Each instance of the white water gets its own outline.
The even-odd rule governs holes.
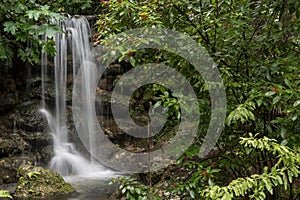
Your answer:
[[[68,139],[67,116],[68,111],[66,103],[67,99],[67,82],[69,77],[74,80],[79,67],[83,67],[84,75],[81,81],[82,87],[87,89],[85,95],[81,97],[84,102],[82,110],[86,110],[85,117],[88,119],[95,117],[92,116],[94,107],[91,88],[95,88],[91,85],[94,81],[93,78],[96,74],[94,68],[90,67],[89,62],[84,62],[91,50],[89,39],[89,25],[86,19],[82,17],[74,17],[60,24],[64,32],[57,34],[55,38],[56,50],[56,57],[54,58],[55,84],[55,109],[54,114],[47,110],[45,100],[45,83],[47,76],[47,55],[42,55],[42,109],[40,110],[46,118],[49,126],[50,133],[53,137],[54,155],[49,165],[50,169],[59,173],[64,176],[91,177],[109,177],[114,176],[112,172],[106,169],[94,160],[91,155],[89,159],[83,157],[81,153],[76,150],[74,144],[70,143]],[[90,123],[87,123],[85,129],[88,133],[89,140],[94,140],[94,124]],[[67,66],[68,53],[71,54],[73,66]],[[93,151],[89,153],[93,156]],[[93,146],[89,149],[93,150]],[[88,120],[91,122],[94,120]]]

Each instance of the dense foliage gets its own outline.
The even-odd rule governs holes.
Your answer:
[[[54,41],[50,40],[47,42],[41,40],[41,36],[45,34],[49,38],[53,38],[55,32],[60,30],[58,26],[55,24],[55,20],[63,19],[62,16],[49,10],[49,6],[39,4],[34,1],[22,0],[24,1],[11,0],[13,1],[4,1],[0,3],[1,10],[0,17],[1,22],[0,31],[0,59],[3,64],[7,66],[11,66],[18,56],[23,62],[28,62],[33,65],[39,62],[40,54],[42,49],[46,52],[50,53],[53,55],[55,54]]]
[[[199,130],[199,137],[194,144],[177,163],[164,173],[163,178],[150,188],[160,188],[156,190],[149,190],[149,195],[153,193],[158,194],[162,189],[169,192],[166,198],[178,196],[182,199],[199,198],[225,199],[240,198],[260,199],[299,198],[299,152],[300,136],[299,131],[300,95],[299,91],[300,83],[299,37],[300,13],[299,2],[295,0],[277,1],[260,0],[250,1],[217,0],[205,1],[192,1],[188,0],[174,1],[161,0],[157,1],[110,0],[102,2],[104,12],[99,16],[97,39],[94,44],[105,43],[109,36],[126,30],[148,26],[164,27],[187,34],[204,46],[217,63],[225,85],[228,103],[228,112],[225,129],[214,150],[205,158],[200,158],[198,154],[201,138],[205,133],[210,113],[207,109],[210,100],[202,79],[192,66],[181,58],[168,52],[154,50],[130,51],[119,60],[129,61],[133,67],[148,62],[164,62],[173,67],[184,75],[191,84],[199,97],[200,112],[203,116]],[[125,179],[121,181],[120,191],[129,198],[139,194],[134,180]],[[163,91],[156,100],[167,106],[166,99]],[[149,180],[137,179],[149,185]],[[255,137],[249,137],[249,133],[257,133]],[[169,186],[163,188],[163,183]],[[156,173],[151,175],[156,178]]]
[[[58,0],[53,1],[35,0],[4,0],[0,2],[0,19],[1,23],[0,28],[0,60],[3,65],[8,66],[12,66],[13,62],[16,65],[19,59],[24,63],[28,63],[32,65],[39,63],[40,55],[42,51],[48,53],[53,56],[55,55],[55,51],[53,37],[56,33],[61,31],[59,26],[57,26],[57,21],[64,19],[63,13],[78,14],[85,14],[97,11],[100,7],[99,3],[91,0],[82,2],[83,1],[73,0],[64,1]],[[47,37],[47,41],[43,40]]]

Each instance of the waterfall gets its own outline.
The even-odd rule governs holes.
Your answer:
[[[55,110],[53,115],[46,107],[45,98],[46,85],[45,82],[48,76],[47,71],[47,55],[43,54],[41,59],[42,65],[42,107],[41,111],[47,120],[50,132],[53,137],[54,155],[49,165],[50,169],[54,170],[64,176],[72,175],[83,176],[88,176],[95,175],[95,173],[102,175],[109,172],[105,170],[103,166],[93,161],[92,157],[89,159],[84,158],[75,148],[74,144],[70,143],[68,139],[68,129],[67,124],[68,120],[67,113],[67,92],[68,78],[71,76],[74,81],[76,74],[80,67],[83,67],[84,74],[82,80],[82,86],[86,91],[85,96],[82,97],[85,103],[84,106],[86,120],[92,117],[94,106],[93,97],[92,99],[93,92],[91,88],[95,88],[92,84],[96,74],[95,69],[85,60],[89,55],[91,51],[91,47],[89,39],[89,22],[83,17],[72,17],[67,20],[59,23],[64,33],[57,33],[55,38],[56,50],[56,55],[54,59],[55,91]],[[92,142],[94,135],[93,124],[86,124],[89,135],[89,138]],[[73,66],[68,66],[67,59],[71,56]],[[93,151],[89,153],[93,156]]]

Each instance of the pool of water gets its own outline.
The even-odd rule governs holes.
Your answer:
[[[112,172],[107,171],[99,173],[95,174],[91,174],[90,176],[81,177],[77,176],[69,177],[64,177],[65,181],[71,184],[74,188],[76,192],[72,193],[73,194],[61,195],[57,195],[46,197],[41,197],[29,198],[32,199],[39,200],[37,199],[46,200],[108,200],[112,193],[116,190],[117,186],[116,184],[112,185],[108,184],[110,183],[112,178],[120,176]],[[28,200],[28,198],[13,198],[16,200]],[[11,190],[15,190],[16,185],[12,185],[10,188]],[[8,188],[1,188],[4,189],[10,189]]]
[[[100,179],[98,178],[93,179],[81,178],[77,177],[79,178],[72,178],[72,180],[68,180],[66,177],[66,181],[72,184],[76,191],[76,192],[69,195],[66,195],[56,196],[45,198],[48,200],[108,200],[110,196],[115,190],[117,186],[115,185],[108,185],[112,178],[105,178]]]
[[[96,173],[86,177],[80,177],[76,176],[68,177],[64,177],[65,181],[69,183],[73,186],[76,191],[75,193],[68,195],[58,196],[60,197],[56,196],[47,199],[51,200],[85,200],[105,200],[109,199],[110,195],[115,191],[116,187],[116,185],[110,185],[111,179],[118,176],[114,173],[110,171],[103,171],[105,172]]]

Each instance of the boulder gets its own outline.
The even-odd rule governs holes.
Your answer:
[[[28,163],[24,163],[19,167],[18,172],[19,181],[14,196],[17,197],[22,197],[31,198],[37,196],[50,196],[55,195],[66,194],[74,192],[74,189],[71,184],[65,182],[61,175],[41,167],[36,167]]]

